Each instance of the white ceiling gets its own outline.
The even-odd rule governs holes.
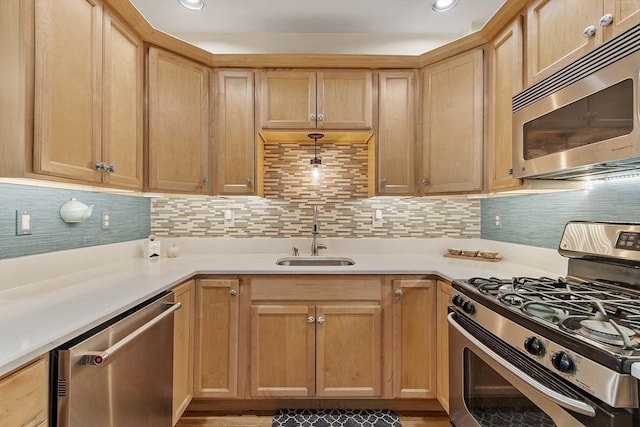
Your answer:
[[[200,11],[188,10],[179,5],[178,0],[130,0],[154,27],[217,53],[352,53],[379,54],[419,54],[478,30],[506,0],[459,0],[459,4],[449,12],[436,14],[431,11],[431,0],[206,0],[206,6]]]

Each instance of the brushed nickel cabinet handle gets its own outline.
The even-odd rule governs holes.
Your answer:
[[[232,288],[229,292],[230,296],[236,296],[237,294],[237,290],[233,289]]]
[[[315,318],[312,316],[308,316],[307,319],[307,323],[311,323],[310,324],[315,322]]]
[[[395,296],[399,297],[403,295],[403,291],[400,289],[396,289],[394,293],[395,295]]]
[[[319,316],[317,319],[317,323],[322,324],[325,322],[325,318],[323,316]]]

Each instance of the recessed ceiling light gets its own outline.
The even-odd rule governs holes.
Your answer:
[[[444,12],[449,10],[456,6],[458,2],[458,0],[433,0],[432,3],[432,10],[437,13]]]
[[[205,5],[205,1],[203,0],[178,0],[181,5],[186,8],[192,10],[201,10]]]

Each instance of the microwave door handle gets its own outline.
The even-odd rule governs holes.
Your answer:
[[[539,383],[498,355],[468,332],[453,319],[453,313],[448,314],[448,322],[460,333],[468,340],[491,358],[498,362],[517,377],[560,406],[578,413],[592,417],[595,417],[595,409],[590,405],[582,401],[565,396]]]
[[[84,353],[85,364],[90,365],[100,365],[107,359],[123,347],[128,344],[146,331],[165,318],[170,315],[181,307],[181,303],[177,302],[170,303],[165,303],[171,307],[164,311],[160,314],[144,324],[110,347],[102,351],[90,351]]]

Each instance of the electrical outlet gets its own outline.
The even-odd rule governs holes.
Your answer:
[[[16,236],[23,235],[32,235],[32,228],[30,215],[28,211],[24,210],[17,210],[16,213]]]
[[[499,228],[501,228],[502,220],[501,215],[496,215],[495,218],[495,226]]]
[[[111,223],[110,214],[108,213],[103,212],[102,215],[102,227],[101,225],[102,230],[109,230],[110,228]]]
[[[225,210],[224,213],[224,226],[230,228],[234,227],[234,212],[231,210]]]
[[[383,213],[381,209],[375,209],[372,213],[372,227],[382,227],[383,225],[384,220]]]

